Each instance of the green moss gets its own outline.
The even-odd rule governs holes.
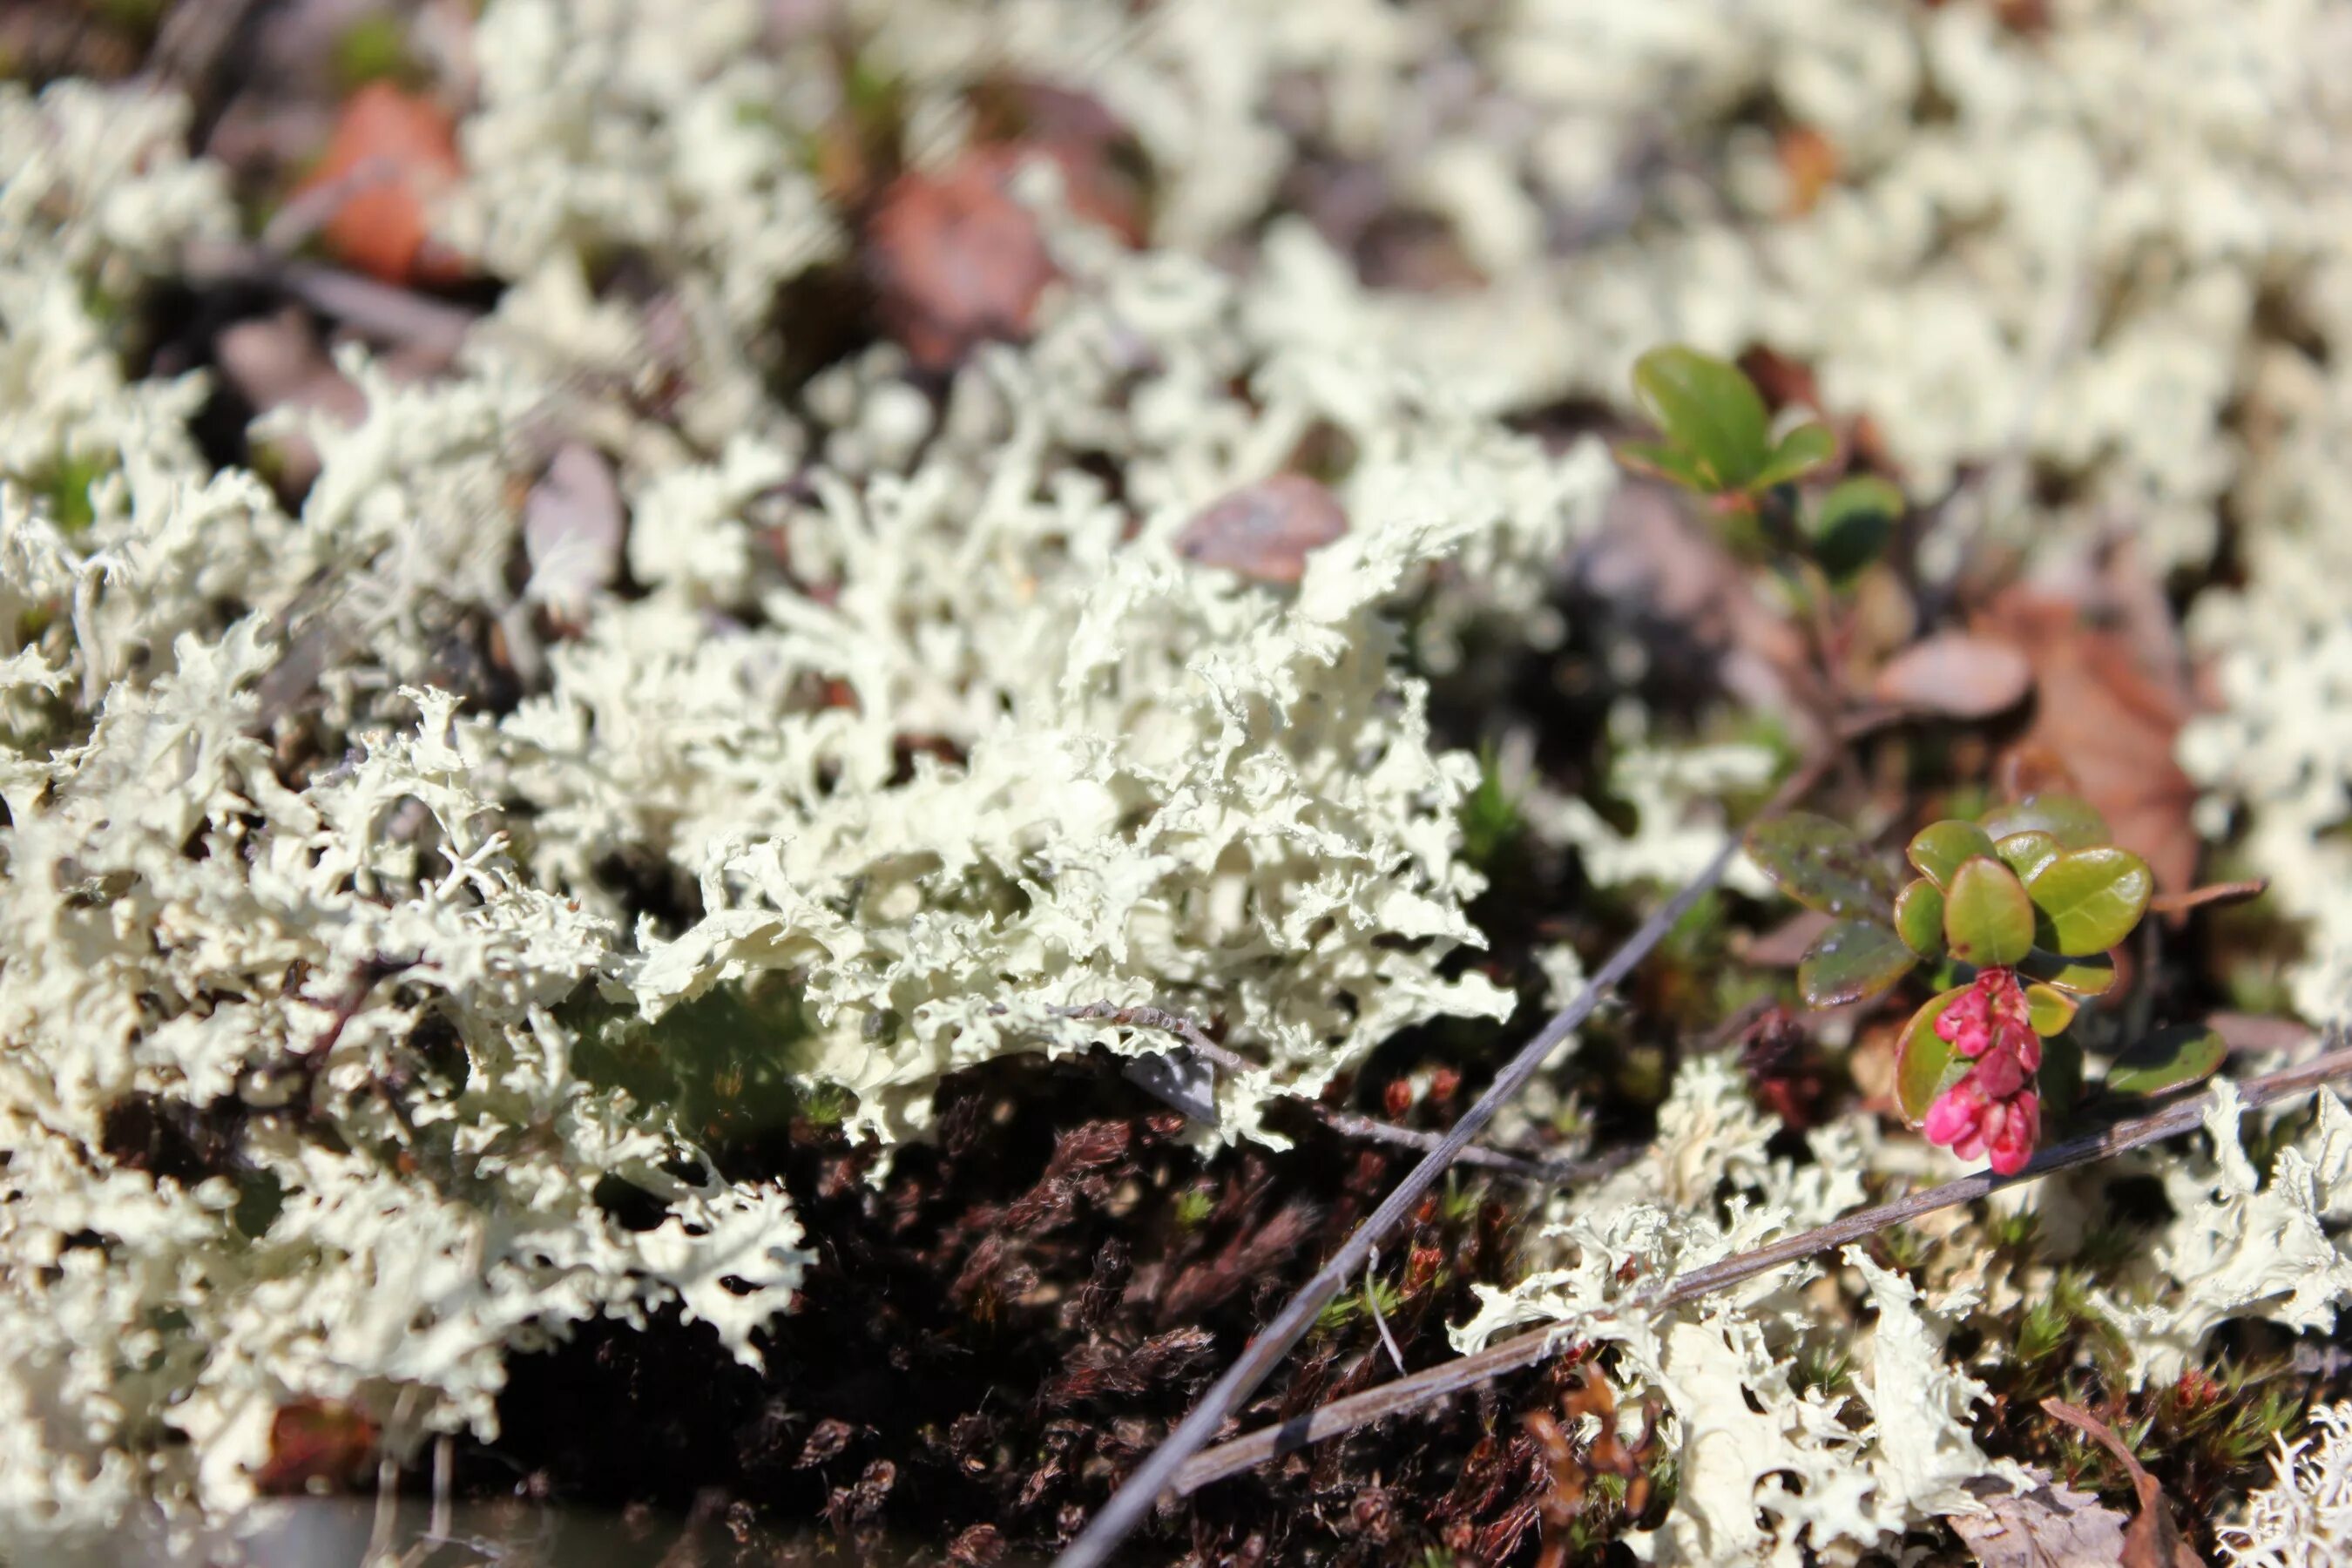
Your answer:
[[[22,475],[21,481],[38,498],[48,501],[50,512],[61,531],[69,536],[86,531],[96,520],[96,509],[90,493],[92,487],[116,467],[110,455],[68,454],[47,465]]]
[[[1500,777],[1496,755],[1491,744],[1481,748],[1479,782],[1459,808],[1464,858],[1491,879],[1503,857],[1516,847],[1523,837],[1526,826],[1517,796],[1506,789]]]

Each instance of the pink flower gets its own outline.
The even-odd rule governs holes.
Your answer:
[[[1987,1158],[1995,1173],[2011,1175],[2029,1162],[2040,1132],[2039,1097],[2032,1084],[2042,1058],[2040,1039],[2031,1027],[2029,1007],[2012,969],[1993,968],[1983,971],[1968,991],[1947,1006],[1935,1024],[1935,1034],[1976,1065],[1932,1105],[1922,1127],[1930,1142],[1948,1145],[1963,1159]]]
[[[2040,1132],[2038,1094],[2027,1089],[2008,1102],[2006,1121],[1987,1139],[1989,1162],[1993,1171],[2001,1175],[2012,1174],[2025,1166],[2031,1158]]]

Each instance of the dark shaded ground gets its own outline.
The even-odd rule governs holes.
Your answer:
[[[599,1508],[735,1517],[745,1526],[740,1561],[776,1561],[750,1522],[804,1521],[817,1527],[811,1546],[857,1562],[986,1563],[1063,1542],[1402,1172],[1399,1154],[1351,1146],[1309,1123],[1295,1151],[1230,1150],[1205,1164],[1179,1141],[1182,1120],[1136,1091],[1101,1058],[1066,1064],[1005,1061],[949,1081],[938,1145],[904,1149],[880,1185],[867,1184],[872,1157],[809,1121],[725,1160],[756,1159],[785,1173],[818,1258],[796,1312],[776,1322],[765,1376],[735,1364],[709,1332],[666,1317],[643,1332],[600,1321],[552,1353],[514,1361],[496,1447],[463,1456],[462,1494],[524,1493]],[[1534,1447],[1515,1417],[1549,1398],[1540,1373],[1512,1380],[1446,1409],[1205,1490],[1130,1550],[1134,1562],[1367,1563],[1400,1561],[1443,1544],[1498,1563],[1531,1536],[1539,1484]],[[1412,1368],[1447,1357],[1443,1327],[1470,1306],[1469,1281],[1503,1276],[1518,1206],[1473,1180],[1432,1198],[1383,1264],[1385,1319]],[[1292,1414],[1390,1375],[1360,1291],[1343,1300],[1246,1425]]]

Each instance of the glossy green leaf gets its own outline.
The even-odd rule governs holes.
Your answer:
[[[1789,431],[1773,448],[1760,468],[1747,480],[1747,488],[1757,490],[1792,481],[1830,460],[1835,455],[1836,438],[1825,426],[1806,423]]]
[[[1960,863],[1947,891],[1945,926],[1947,942],[1955,957],[1980,967],[2013,964],[2029,953],[2033,944],[2036,913],[2022,884],[2008,868],[1989,856],[1978,856]]]
[[[1930,825],[1915,836],[1906,847],[1906,858],[1916,869],[1941,889],[1948,890],[1953,875],[1963,862],[1972,858],[1993,856],[1995,847],[1992,839],[1977,825],[1958,819],[1947,819]]]
[[[1814,942],[1799,963],[1798,973],[1799,990],[1810,1006],[1823,1008],[1845,1005],[1883,992],[1903,977],[1917,959],[1890,927],[1869,920],[1844,920],[1833,924]]]
[[[1944,952],[1944,930],[1945,896],[1939,887],[1924,876],[1912,880],[1899,892],[1895,908],[1895,926],[1904,943],[1921,958],[1935,958]]]
[[[1841,917],[1890,918],[1895,889],[1892,875],[1862,840],[1842,824],[1814,815],[1792,813],[1756,826],[1746,835],[1745,845],[1751,858],[1788,896],[1816,911]]]
[[[1934,1025],[1944,1010],[1967,993],[1969,986],[1958,986],[1937,994],[1916,1011],[1897,1038],[1895,1079],[1898,1106],[1907,1121],[1915,1127],[1924,1121],[1937,1096],[1966,1075],[1971,1063],[1934,1033]]]
[[[1884,552],[1906,508],[1901,490],[1885,479],[1873,476],[1859,476],[1840,482],[1823,497],[1811,522],[1812,558],[1833,581],[1848,580],[1877,559]]]
[[[1995,808],[1979,820],[1996,840],[2021,832],[2040,831],[2050,833],[2063,848],[2077,849],[2109,844],[2112,836],[2104,816],[2086,801],[2070,795],[2042,794]]]
[[[1715,489],[1712,480],[1692,456],[1679,447],[1662,443],[1623,442],[1615,449],[1619,460],[1629,468],[1647,472],[1693,490],[1704,492]]]
[[[2045,983],[2056,989],[2081,996],[2104,995],[2114,984],[2116,973],[2113,959],[2103,953],[2068,958],[2036,947],[2018,966],[2021,975]]]
[[[1669,443],[1685,449],[1716,489],[1742,490],[1765,466],[1769,456],[1769,418],[1762,399],[1747,375],[1731,363],[1681,346],[1666,346],[1643,354],[1633,369],[1636,401],[1664,434]]]
[[[2122,941],[2139,921],[2153,893],[2153,876],[2145,861],[2129,851],[2109,847],[2074,851],[2053,858],[2040,868],[2026,886],[2036,915],[2038,944],[2065,956],[2080,956],[2105,952]]]
[[[2037,1035],[2047,1037],[2062,1033],[2071,1025],[2078,1010],[2078,1004],[2075,998],[2047,984],[2034,984],[2026,986],[2024,993],[2028,1005],[2030,1026]]]
[[[2030,881],[2039,869],[2062,853],[2062,847],[2053,835],[2037,829],[2006,835],[1995,843],[1996,855],[2023,879]]]
[[[2218,1033],[2204,1026],[2174,1026],[2160,1029],[2122,1052],[2109,1067],[2103,1082],[2108,1090],[2119,1094],[2148,1096],[2196,1083],[2217,1070],[2228,1055],[2228,1047]]]

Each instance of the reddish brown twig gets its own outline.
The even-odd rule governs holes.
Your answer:
[[[2177,915],[2210,903],[2242,901],[2259,897],[2268,889],[2268,879],[2255,879],[2206,885],[2177,893],[2158,895],[2149,900],[2148,911],[2161,915]]]

